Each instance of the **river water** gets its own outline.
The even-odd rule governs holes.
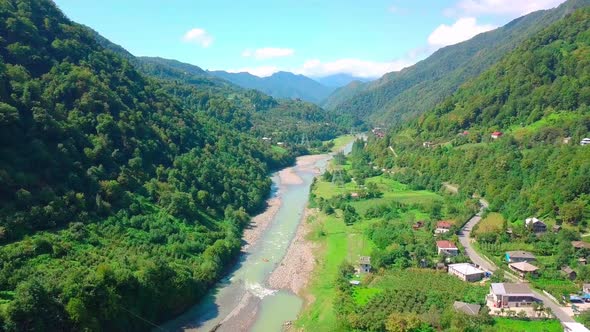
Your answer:
[[[250,330],[256,332],[280,331],[285,321],[295,320],[303,304],[302,299],[288,291],[269,289],[266,284],[269,276],[281,261],[285,255],[301,221],[309,197],[310,187],[319,167],[322,172],[331,156],[326,154],[323,158],[319,158],[312,167],[306,166],[292,166],[292,171],[302,179],[300,184],[282,183],[277,173],[273,174],[273,196],[280,198],[280,206],[272,221],[257,242],[247,250],[227,277],[220,282],[201,302],[182,315],[162,326],[165,331],[210,331],[216,329],[217,332]],[[342,150],[348,154],[352,147],[352,142]]]

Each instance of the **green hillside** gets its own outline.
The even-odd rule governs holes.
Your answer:
[[[0,330],[21,331],[60,330],[143,331],[149,328],[148,321],[159,322],[178,314],[197,301],[220,276],[225,267],[237,256],[241,245],[241,231],[250,214],[260,210],[270,189],[269,170],[292,163],[293,155],[264,144],[245,130],[235,130],[242,125],[238,106],[219,104],[228,98],[208,90],[206,102],[191,104],[170,91],[170,82],[157,80],[141,74],[128,59],[100,46],[95,35],[86,28],[70,21],[48,0],[17,1],[1,0],[0,5],[0,177]],[[228,121],[218,115],[224,112],[233,117]]]
[[[363,119],[368,118],[371,122],[384,126],[391,126],[415,117],[432,108],[454,92],[464,82],[479,75],[516,47],[523,41],[569,13],[575,9],[590,5],[590,0],[569,0],[555,9],[535,12],[517,19],[498,29],[481,34],[467,41],[440,49],[426,59],[399,72],[388,73],[379,80],[362,85],[345,93],[347,98],[337,97],[342,101],[337,104],[329,103],[328,106],[341,112],[355,114]]]
[[[510,221],[534,215],[545,216],[576,225],[584,222],[590,199],[590,148],[578,144],[581,138],[590,135],[590,20],[590,7],[578,11],[532,37],[476,79],[466,84],[451,97],[417,120],[397,128],[385,139],[373,141],[371,148],[379,163],[395,169],[397,178],[421,188],[439,189],[443,181],[455,183],[467,193],[478,193],[490,201],[492,210],[501,211]],[[505,134],[496,141],[490,137],[491,133],[498,130]],[[391,144],[399,156],[395,158],[388,148]],[[432,144],[432,148],[422,147],[426,140]]]

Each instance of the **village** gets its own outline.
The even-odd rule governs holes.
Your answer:
[[[452,259],[460,254],[460,250],[456,244],[448,240],[436,240],[437,255],[444,258],[442,262],[436,264],[436,270],[445,272],[465,282],[489,285],[489,292],[485,299],[486,311],[492,315],[533,319],[556,317],[560,320],[565,332],[575,332],[590,331],[580,323],[574,320],[575,316],[586,310],[590,310],[590,284],[584,283],[577,294],[572,294],[561,302],[547,292],[542,295],[532,289],[526,278],[537,274],[539,268],[533,264],[536,260],[535,254],[525,251],[510,251],[505,253],[505,259],[508,270],[503,271],[505,280],[509,278],[510,282],[491,282],[493,274],[496,268],[490,260],[486,267],[478,265],[471,262],[451,263]],[[453,305],[454,309],[468,315],[478,315],[483,310],[480,304],[455,301]],[[371,256],[360,256],[355,271],[357,278],[372,272]],[[547,224],[534,217],[525,219],[525,224],[532,232],[537,234],[547,231]],[[451,232],[453,226],[451,222],[443,220],[437,222],[434,232],[435,237]],[[564,266],[561,270],[563,276],[571,280],[576,280],[577,272],[569,266]],[[572,247],[579,249],[590,249],[590,243],[579,241],[572,241]],[[422,220],[411,226],[416,230],[426,225]],[[350,280],[351,284],[357,286],[362,283],[358,280]],[[553,232],[559,232],[560,226],[551,228]],[[586,264],[586,258],[580,258],[580,264]],[[466,241],[474,241],[468,236]],[[478,254],[472,251],[472,256]],[[481,256],[475,259],[482,260]],[[461,228],[460,233],[465,230]]]

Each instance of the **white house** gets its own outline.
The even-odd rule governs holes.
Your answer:
[[[580,145],[584,146],[586,145],[590,145],[590,138],[585,138],[580,141]]]
[[[478,268],[471,264],[467,263],[459,263],[453,264],[448,265],[448,273],[456,276],[460,279],[464,281],[472,282],[481,280],[484,276],[484,271]]]
[[[439,240],[441,241],[436,241],[438,254],[441,255],[454,256],[458,255],[459,251],[455,244],[449,241],[445,240]]]

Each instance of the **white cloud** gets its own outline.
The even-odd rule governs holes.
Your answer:
[[[321,77],[341,73],[346,73],[357,77],[372,78],[379,77],[386,73],[394,71],[398,71],[413,64],[416,60],[408,59],[400,59],[387,62],[381,62],[369,61],[351,58],[346,58],[333,61],[323,62],[317,59],[308,60],[301,67],[292,71],[295,73],[313,77]]]
[[[191,43],[195,43],[200,45],[206,48],[211,45],[213,41],[213,37],[209,34],[204,29],[198,28],[193,28],[185,33],[182,38],[184,42]]]
[[[444,13],[451,15],[455,14],[464,15],[492,14],[503,15],[516,15],[521,16],[537,10],[553,8],[566,1],[564,0],[460,0],[454,8],[447,9]]]
[[[400,8],[394,5],[391,5],[388,9],[389,12],[394,13],[398,13],[400,9],[398,9]]]
[[[242,53],[242,57],[254,57],[260,60],[268,59],[280,57],[285,57],[290,56],[294,54],[294,50],[289,48],[280,48],[266,47],[264,48],[260,48],[253,51],[249,49],[244,50]]]
[[[435,29],[428,37],[428,43],[433,46],[443,46],[452,45],[469,39],[481,33],[494,29],[496,27],[492,25],[478,25],[476,18],[470,17],[464,17],[466,18],[461,18],[451,25],[442,24]]]
[[[270,76],[275,73],[279,71],[280,71],[278,67],[274,66],[259,66],[257,67],[246,67],[237,69],[233,69],[227,70],[228,72],[233,73],[247,72],[253,75],[261,77],[265,77]]]

